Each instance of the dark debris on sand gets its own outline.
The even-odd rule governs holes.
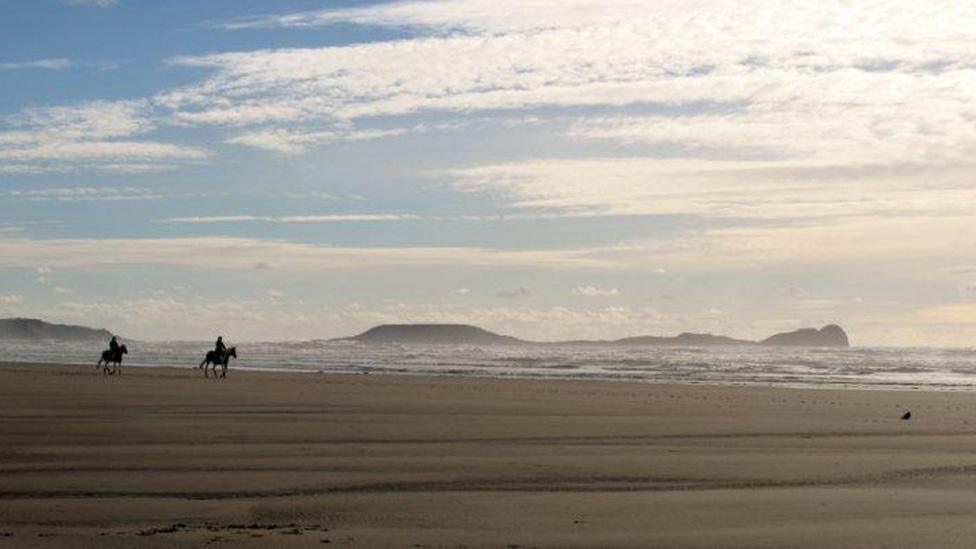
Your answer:
[[[269,535],[302,535],[313,532],[322,533],[329,531],[317,524],[306,526],[302,526],[294,523],[286,524],[264,523],[240,523],[224,524],[207,522],[195,527],[184,523],[176,523],[163,527],[155,527],[137,531],[135,535],[146,537],[152,536],[204,530],[217,534],[209,539],[208,543],[232,542],[231,538],[226,537],[228,534],[256,538],[260,538]],[[332,543],[327,539],[322,539],[320,543]],[[0,533],[0,537],[4,537],[5,533]],[[118,535],[125,535],[123,532]]]

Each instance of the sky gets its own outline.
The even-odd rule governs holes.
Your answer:
[[[136,339],[288,340],[345,336],[389,322],[462,322],[532,339],[599,338],[695,331],[758,339],[779,331],[839,322],[856,345],[971,346],[976,339],[976,37],[976,3],[955,1],[567,0],[260,1],[0,0],[0,317],[26,316],[99,327]]]

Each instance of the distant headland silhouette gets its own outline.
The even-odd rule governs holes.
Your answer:
[[[388,324],[377,326],[355,336],[329,339],[333,342],[354,342],[368,344],[474,345],[481,346],[562,344],[567,345],[671,346],[699,347],[714,346],[797,346],[820,347],[850,347],[848,336],[840,326],[831,324],[819,329],[805,328],[790,332],[778,333],[759,341],[753,341],[703,333],[682,333],[676,336],[639,336],[608,340],[573,340],[550,342],[537,342],[499,334],[472,325],[462,324]],[[80,341],[90,340],[105,341],[114,335],[108,330],[69,325],[53,324],[37,319],[13,318],[0,320],[0,340],[47,340]]]
[[[37,340],[86,341],[90,340],[104,342],[111,338],[113,334],[107,330],[90,328],[82,326],[58,324],[49,323],[38,319],[22,318],[11,318],[7,319],[0,319],[0,340]]]
[[[778,333],[759,341],[752,341],[709,334],[683,333],[676,336],[641,336],[610,340],[574,340],[542,343],[494,333],[473,325],[459,324],[388,324],[374,327],[359,335],[329,340],[376,344],[478,345],[528,345],[551,344],[643,346],[779,346],[838,347],[850,347],[848,336],[840,326],[831,324],[820,329],[806,328],[790,332]]]

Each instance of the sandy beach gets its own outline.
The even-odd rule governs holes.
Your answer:
[[[123,377],[101,377],[90,367],[2,363],[0,375],[0,547],[89,547],[312,546],[333,545],[395,547],[866,547],[969,546],[976,533],[976,397],[967,393],[856,391],[432,377],[348,376],[231,371],[229,380],[206,380],[196,369],[128,368]],[[911,422],[898,419],[906,409],[914,413]]]

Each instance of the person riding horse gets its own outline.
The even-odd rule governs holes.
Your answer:
[[[101,356],[95,368],[101,367],[104,375],[112,375],[116,373],[121,374],[122,358],[128,351],[125,345],[119,344],[116,336],[113,336],[109,343],[109,349],[102,352]],[[115,365],[110,371],[109,364]]]
[[[214,351],[214,355],[218,362],[223,360],[223,358],[226,352],[226,347],[222,340],[222,336],[218,336],[215,346]]]
[[[109,343],[109,349],[110,355],[114,361],[116,359],[120,356],[121,350],[116,336],[113,336]]]
[[[223,341],[222,336],[218,337],[213,350],[207,352],[202,362],[199,364],[199,368],[204,370],[205,376],[209,377],[207,367],[212,365],[212,369],[215,379],[217,376],[216,366],[222,366],[220,377],[225,378],[228,370],[229,358],[237,358],[236,347],[227,348]]]

